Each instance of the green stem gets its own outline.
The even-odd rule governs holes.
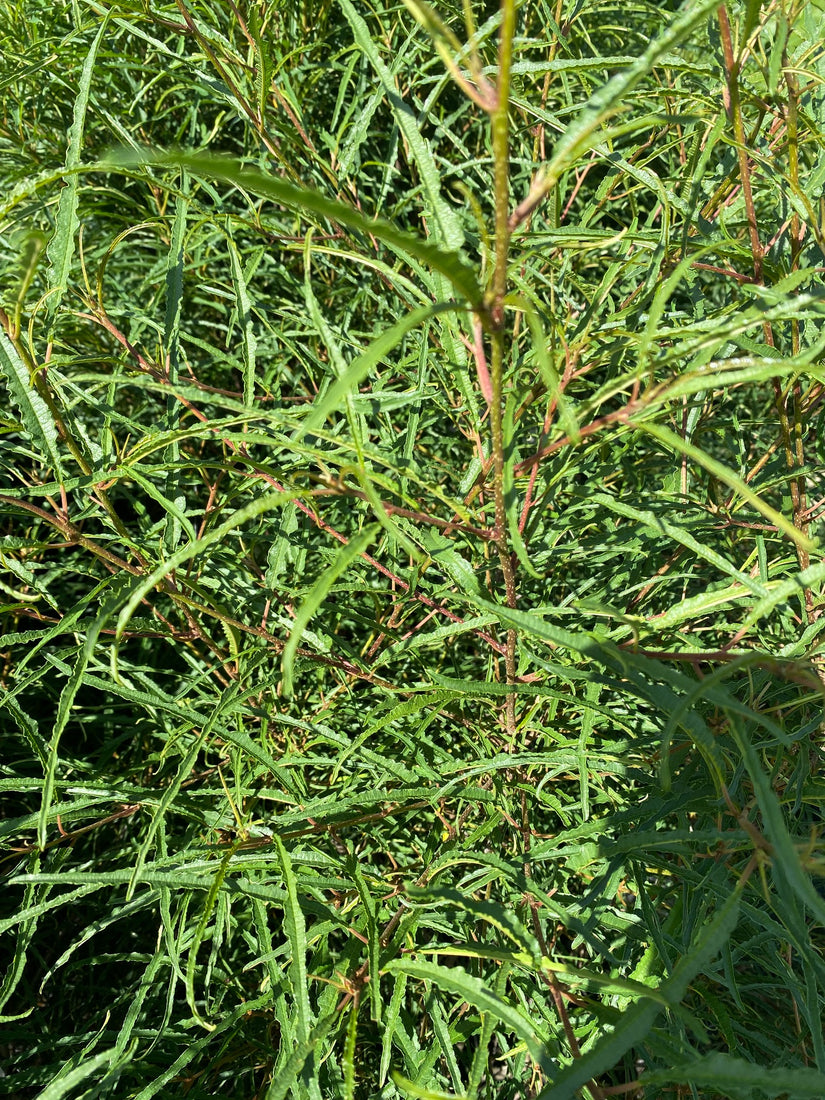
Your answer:
[[[723,2],[717,11],[726,77],[728,99],[727,106],[737,148],[740,180],[748,225],[755,282],[764,285],[764,251],[760,239],[752,185],[750,163],[739,86],[741,60],[734,57],[732,33],[726,6]],[[792,471],[795,467],[797,458],[803,463],[801,435],[797,437],[801,416],[801,399],[796,385],[794,389],[794,424],[788,414],[788,400],[779,379],[773,381],[775,406],[783,439],[787,466]],[[789,168],[792,182],[798,186],[798,156],[795,76],[785,66],[784,73],[788,94],[788,128]],[[794,523],[799,530],[806,534],[805,512],[806,504],[804,478],[791,478],[790,486]],[[810,564],[809,552],[797,543],[797,554],[800,570],[804,571]],[[763,329],[766,343],[772,348],[776,347],[771,323],[765,322]],[[799,228],[792,218],[791,232],[792,268],[796,259],[794,237]],[[813,615],[812,595],[806,591],[805,599],[809,617]]]
[[[512,56],[512,47],[515,25],[515,0],[502,0],[502,21],[500,38],[496,104],[491,117],[494,166],[495,218],[495,239],[496,253],[493,277],[493,324],[499,328],[503,322],[503,299],[506,293],[508,257],[510,238],[509,217],[510,177],[509,150],[510,130],[509,109]]]
[[[495,227],[495,266],[493,270],[490,319],[491,325],[491,377],[492,399],[490,410],[495,518],[495,540],[504,581],[507,607],[516,608],[516,590],[515,573],[509,540],[504,493],[503,386],[504,363],[507,344],[504,322],[504,300],[507,290],[507,274],[510,239],[509,215],[510,195],[510,165],[509,150],[510,136],[509,99],[516,6],[515,0],[503,0],[496,102],[491,114],[492,142],[494,167]],[[510,747],[515,748],[516,717],[515,713],[516,651],[516,635],[513,629],[507,631],[505,666],[507,684],[514,690],[506,697],[505,720]]]
[[[783,72],[787,93],[788,172],[792,187],[798,194],[800,189],[799,168],[798,102],[800,93],[798,80],[785,52],[783,52]],[[803,432],[802,394],[799,381],[795,379],[792,385],[793,403],[792,448],[788,448],[789,466],[803,467],[805,463]],[[803,475],[796,478],[796,492],[793,499],[796,506],[795,518],[802,533],[808,535],[806,482]],[[798,271],[802,248],[800,217],[794,208],[791,216],[790,227],[791,272]],[[792,318],[791,323],[792,355],[798,355],[800,348],[800,327],[798,319]],[[806,588],[804,594],[808,623],[814,622],[815,617],[813,594],[810,588]],[[800,569],[806,569],[810,559],[807,552],[799,552]],[[795,5],[791,4],[790,10],[785,17],[791,27],[796,14]]]

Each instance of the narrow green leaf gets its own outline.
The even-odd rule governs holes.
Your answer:
[[[441,988],[458,996],[481,1011],[490,1013],[523,1040],[537,1063],[542,1062],[542,1047],[541,1040],[532,1023],[516,1009],[492,992],[483,982],[460,967],[445,967],[432,962],[401,958],[385,963],[384,972],[403,973],[420,980],[432,982]]]
[[[127,900],[132,896],[137,885],[141,879],[145,862],[154,842],[155,835],[160,827],[166,814],[173,805],[199,754],[222,714],[235,697],[238,690],[238,684],[231,684],[224,692],[199,732],[195,737],[188,751],[179,765],[176,774],[164,790],[151,821],[147,828],[132,869],[127,890]]]
[[[568,1100],[588,1081],[610,1070],[629,1049],[643,1041],[650,1031],[664,1007],[660,1002],[649,1000],[640,1001],[624,1013],[612,1031],[602,1035],[584,1055],[562,1069],[551,1084],[540,1094],[539,1100]],[[703,970],[722,949],[735,929],[738,920],[741,889],[737,888],[719,909],[710,923],[701,928],[695,942],[677,964],[671,977],[659,987],[659,992],[671,1007],[676,1007],[683,999],[693,978]]]
[[[170,519],[174,521],[179,529],[185,530],[189,540],[193,543],[197,540],[197,534],[191,522],[183,511],[181,505],[185,503],[185,498],[172,499],[158,488],[153,482],[146,477],[134,466],[118,467],[111,476],[119,476],[132,480],[138,484],[149,497],[157,502],[167,513]],[[167,478],[166,486],[168,491],[170,483]]]
[[[294,874],[291,858],[277,835],[274,840],[280,860],[287,896],[284,912],[285,927],[290,946],[292,960],[289,970],[290,985],[297,1016],[296,1023],[296,1034],[299,1045],[305,1043],[309,1040],[312,1021],[308,990],[308,979],[306,967],[306,955],[307,947],[305,922],[298,898],[297,881]]]
[[[297,1080],[307,1060],[318,1045],[327,1035],[339,1018],[337,1013],[333,1013],[320,1022],[313,1030],[311,1036],[306,1040],[295,1045],[284,1066],[276,1078],[272,1081],[266,1094],[266,1100],[285,1100],[289,1096],[299,1095],[295,1090]]]
[[[171,388],[177,387],[179,380],[180,350],[180,332],[183,303],[186,228],[190,202],[188,173],[181,171],[180,191],[175,200],[175,215],[172,225],[170,245],[166,263],[166,302],[164,332],[167,377]],[[165,456],[168,464],[165,481],[165,498],[171,504],[164,534],[164,551],[167,555],[174,552],[180,540],[181,530],[186,527],[190,540],[196,539],[195,531],[181,519],[186,501],[179,487],[180,473],[178,466],[180,455],[179,441],[174,435],[180,428],[182,405],[171,393],[167,398],[166,427],[173,436],[169,443]]]
[[[194,982],[198,951],[205,935],[213,911],[235,850],[234,846],[224,854],[209,890],[189,950],[186,971],[186,992],[187,1002],[194,1018],[201,1027],[210,1032],[215,1030],[216,1025],[204,1019],[199,1012],[196,1005]]]
[[[433,886],[422,888],[408,887],[407,892],[412,901],[420,900],[447,904],[471,914],[476,920],[485,922],[496,929],[512,942],[538,966],[541,958],[541,951],[534,934],[524,926],[513,911],[496,902],[485,900],[479,900],[448,887]]]
[[[211,154],[178,154],[155,152],[148,150],[136,154],[129,150],[121,150],[109,156],[108,167],[130,168],[138,164],[155,164],[174,168],[185,167],[193,174],[220,180],[295,210],[303,210],[368,235],[372,235],[400,254],[409,256],[442,275],[451,283],[460,299],[465,300],[475,309],[482,310],[484,306],[484,292],[478,281],[474,270],[462,260],[456,252],[436,245],[397,228],[383,219],[371,219],[353,207],[329,198],[309,188],[298,187],[252,169],[245,169],[232,159]]]
[[[375,71],[397,123],[405,138],[421,177],[429,207],[434,216],[434,225],[437,229],[436,238],[452,251],[457,251],[463,243],[463,234],[457,217],[441,195],[442,172],[438,169],[430,149],[422,134],[414,113],[407,103],[402,101],[392,74],[380,57],[374,37],[350,0],[339,0],[342,9],[353,30],[354,37]],[[401,64],[402,56],[396,54],[396,65]]]
[[[374,1022],[381,1023],[382,1007],[380,984],[380,931],[377,918],[377,908],[356,856],[351,853],[349,859],[350,871],[367,915],[367,927],[369,970],[369,989],[371,1005],[371,1017]]]
[[[367,348],[340,371],[337,378],[323,395],[314,402],[311,411],[297,433],[296,440],[300,440],[307,432],[312,432],[322,424],[332,411],[339,409],[349,395],[355,392],[374,367],[392,351],[408,332],[436,314],[457,309],[453,303],[440,303],[432,306],[420,307],[412,311],[400,321],[375,337]]]
[[[366,549],[370,544],[380,528],[377,524],[373,524],[352,538],[338,553],[331,566],[323,573],[307,596],[295,616],[290,636],[284,649],[282,658],[283,692],[285,696],[290,697],[292,690],[294,661],[303,633],[312,617],[323,602],[335,582]]]
[[[531,334],[533,353],[549,395],[557,405],[559,425],[572,444],[576,445],[580,438],[579,426],[576,420],[575,413],[569,401],[560,387],[560,380],[554,363],[547,346],[548,342],[540,317],[536,309],[522,296],[510,295],[507,299],[507,304],[512,304],[522,311],[527,319]]]
[[[787,883],[795,894],[807,907],[822,927],[825,927],[825,901],[813,884],[811,877],[802,866],[798,848],[788,831],[781,804],[762,765],[757,751],[747,728],[738,716],[731,714],[731,729],[753,784],[757,802],[763,819],[765,832],[773,848],[773,860],[774,872],[780,883]]]
[[[618,515],[626,517],[644,525],[656,534],[665,536],[680,544],[711,564],[746,588],[752,593],[762,597],[769,593],[765,586],[747,573],[738,569],[717,550],[696,538],[690,530],[674,523],[670,515],[646,511],[633,507],[630,503],[612,497],[605,493],[594,493],[589,498],[592,502],[608,509]]]
[[[825,579],[825,563],[819,562],[785,580],[778,582],[768,582],[761,599],[754,603],[740,628],[741,633],[749,631],[752,626],[771,612],[781,603],[790,601],[806,588],[817,588]]]
[[[0,1011],[4,1008],[13,994],[19,983],[26,965],[28,947],[35,933],[38,919],[36,915],[21,921],[17,929],[13,959],[7,967],[0,989]],[[38,893],[36,884],[30,881],[26,886],[24,897],[20,906],[24,910],[30,910],[35,907]],[[39,852],[34,852],[29,857],[27,868],[29,874],[35,874],[39,871],[41,857]],[[33,1004],[22,1013],[10,1016],[0,1016],[0,1024],[24,1017],[36,1009]],[[50,892],[47,888],[46,895]]]
[[[395,976],[395,982],[389,1006],[385,1015],[382,1031],[382,1047],[379,1071],[379,1084],[382,1089],[387,1078],[392,1051],[392,1045],[394,1033],[399,1020],[399,1016],[404,999],[408,978],[405,973],[400,973]]]
[[[181,1072],[189,1063],[203,1055],[206,1048],[214,1042],[214,1038],[228,1031],[236,1033],[239,1022],[249,1014],[264,1007],[268,1002],[270,994],[268,993],[260,997],[244,1001],[236,1008],[227,1012],[216,1026],[215,1031],[185,1044],[179,1057],[156,1078],[134,1095],[134,1100],[149,1100],[163,1090],[169,1082],[179,1077]]]
[[[632,420],[630,425],[658,440],[676,452],[687,456],[714,475],[718,480],[725,484],[750,504],[771,523],[786,534],[801,550],[810,551],[816,548],[816,543],[795,527],[793,523],[770,506],[748,485],[726,466],[663,425],[648,421]]]
[[[0,366],[6,379],[12,402],[19,411],[24,430],[45,461],[59,477],[61,470],[57,429],[47,404],[35,385],[28,367],[17,349],[4,330],[0,326]]]
[[[95,883],[82,885],[78,889],[66,892],[56,897],[48,897],[26,907],[18,909],[11,917],[0,920],[0,934],[4,933],[10,929],[42,914],[79,900],[103,888],[105,883]],[[42,874],[29,876],[21,875],[10,881],[22,883],[44,881]]]
[[[295,498],[299,494],[292,492],[281,491],[265,494],[230,515],[227,520],[198,539],[185,545],[160,564],[149,576],[138,581],[135,585],[119,616],[117,624],[117,637],[121,637],[138,605],[147,593],[182,563],[195,557],[210,545],[224,540],[230,533],[250,520],[269,510],[282,506]]]
[[[490,1064],[491,1044],[496,1027],[496,1018],[494,1013],[488,1012],[483,1012],[481,1018],[481,1028],[470,1069],[467,1091],[469,1100],[477,1100],[483,1077],[489,1072]],[[495,977],[494,988],[495,993],[500,996],[504,995],[510,970],[509,964],[505,963],[499,969]]]
[[[311,246],[312,230],[305,235],[304,248],[304,295],[310,317],[329,354],[329,360],[339,381],[347,373],[347,363],[340,344],[323,314],[312,287],[311,272]],[[362,471],[364,467],[362,421],[354,410],[351,394],[348,388],[344,391],[343,398],[350,430],[351,439],[355,449],[358,469]]]
[[[130,1002],[113,1051],[117,1058],[127,1047],[146,1000],[147,995],[156,988],[161,974],[168,962],[167,956],[161,948],[154,955],[141,978],[140,984],[134,996]]]
[[[47,255],[49,260],[48,283],[51,293],[47,301],[47,310],[50,318],[54,317],[69,283],[75,250],[75,240],[79,223],[77,215],[79,183],[79,175],[73,171],[80,162],[91,83],[97,52],[108,25],[109,15],[107,11],[89,49],[80,76],[74,105],[73,122],[70,129],[66,161],[67,172],[64,185],[59,198],[54,232],[47,249]]]
[[[454,540],[437,532],[425,530],[421,532],[421,538],[433,560],[447,575],[460,591],[476,600],[481,598],[482,588],[473,568],[466,558],[455,549]]]
[[[666,1070],[659,1070],[644,1074],[639,1080],[639,1088],[676,1084],[710,1089],[734,1100],[754,1100],[758,1097],[772,1098],[781,1097],[785,1100],[820,1100],[825,1094],[825,1074],[811,1068],[785,1066],[774,1068],[756,1064],[722,1052],[716,1052],[689,1062],[681,1062]]]
[[[344,1083],[344,1100],[354,1100],[355,1095],[356,1077],[355,1055],[356,1049],[357,1031],[358,999],[353,999],[350,1011],[342,1060]]]
[[[254,330],[251,302],[239,252],[233,240],[229,236],[228,245],[238,321],[241,332],[243,371],[243,402],[248,408],[254,405],[257,342]]]
[[[73,705],[77,694],[83,684],[87,667],[92,656],[101,631],[114,612],[119,598],[118,585],[116,584],[114,593],[110,595],[99,615],[87,630],[85,642],[79,649],[71,674],[61,693],[56,716],[48,748],[47,765],[45,769],[38,824],[38,843],[42,850],[46,845],[50,809],[53,796],[59,759],[58,753],[61,738],[69,722]],[[108,579],[96,587],[97,594],[107,591],[112,582]]]
[[[102,1068],[111,1066],[115,1056],[115,1051],[111,1049],[99,1053],[93,1057],[86,1060],[64,1075],[58,1077],[47,1085],[39,1094],[37,1100],[61,1100],[81,1083],[99,1072]],[[131,1055],[127,1055],[120,1061],[121,1065],[130,1059]]]
[[[392,1081],[401,1092],[417,1100],[462,1100],[461,1096],[423,1087],[408,1079],[394,1069],[391,1073]]]
[[[435,986],[431,986],[425,1005],[429,1014],[433,1031],[440,1047],[455,1089],[463,1092],[463,1081],[454,1044],[451,1037],[449,1023],[446,1017]]]
[[[658,61],[688,35],[696,24],[705,19],[719,6],[717,0],[698,0],[678,16],[665,32],[653,39],[646,50],[595,92],[579,113],[578,117],[566,126],[563,135],[556,144],[550,159],[541,171],[542,187],[546,191],[558,180],[566,169],[591,146],[593,136],[610,117],[621,108],[623,101],[640,81],[651,71]]]

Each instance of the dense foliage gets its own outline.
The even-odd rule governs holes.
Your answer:
[[[825,57],[822,0],[623,0],[465,0],[430,9],[418,0],[0,0],[0,373],[4,390],[0,486],[3,962],[0,1096],[388,1100],[392,1098],[824,1097],[821,614],[825,568],[815,542],[823,502]]]

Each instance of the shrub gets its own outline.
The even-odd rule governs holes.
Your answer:
[[[823,1097],[822,995],[820,600],[825,572],[814,541],[821,507],[823,60],[820,2],[577,3],[397,5],[385,0],[4,2],[0,94],[3,429],[3,799],[5,1096],[396,1098]]]

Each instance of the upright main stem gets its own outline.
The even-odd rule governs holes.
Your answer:
[[[489,305],[489,326],[491,341],[490,371],[492,396],[490,412],[493,459],[495,520],[495,541],[505,585],[506,604],[510,609],[517,606],[516,579],[508,529],[504,490],[503,381],[505,353],[508,346],[504,302],[507,291],[507,272],[511,231],[510,224],[509,94],[516,9],[516,0],[503,0],[496,99],[491,114],[495,198],[495,260]],[[505,656],[506,679],[510,690],[506,698],[505,717],[509,750],[516,749],[516,631],[508,629]],[[556,978],[547,981],[575,1057],[581,1054],[564,1003],[565,989]],[[522,833],[524,842],[525,868],[529,868],[530,828],[526,798],[522,798]],[[594,1100],[602,1100],[604,1093],[592,1080],[589,1085]],[[545,943],[535,909],[532,920],[540,942]]]
[[[491,377],[492,399],[490,412],[494,479],[495,540],[504,581],[507,607],[516,608],[515,574],[508,531],[504,492],[503,375],[506,341],[504,318],[504,300],[507,289],[507,273],[510,239],[509,216],[510,194],[509,129],[509,97],[516,8],[515,0],[502,0],[502,11],[496,103],[491,115],[494,174],[495,221],[495,264],[492,282],[492,299],[490,307],[491,337]],[[505,719],[511,749],[515,747],[516,717],[515,707],[516,661],[516,631],[508,628],[506,645],[505,666],[507,684],[512,689],[506,699]]]
[[[740,179],[748,226],[753,262],[754,280],[759,284],[764,284],[764,251],[760,239],[752,187],[750,162],[739,88],[741,60],[735,57],[730,22],[724,2],[717,10],[727,84],[727,107],[732,124],[737,147]],[[791,470],[804,464],[801,417],[802,398],[798,383],[793,383],[794,421],[792,425],[788,414],[787,397],[779,379],[773,379],[774,399],[784,444],[787,467]],[[797,83],[795,75],[786,64],[783,70],[788,91],[787,113],[789,172],[792,183],[798,187]],[[805,478],[801,476],[790,479],[790,486],[794,523],[798,530],[807,535]],[[796,269],[799,251],[799,217],[794,213],[791,222],[791,269]],[[797,543],[796,550],[800,571],[806,570],[810,563],[808,551]],[[804,596],[809,622],[814,618],[813,596],[810,589],[805,589]],[[772,348],[776,346],[771,322],[766,321],[763,326],[765,341]],[[798,321],[792,323],[793,352],[798,351]],[[792,4],[789,19],[794,13]]]

